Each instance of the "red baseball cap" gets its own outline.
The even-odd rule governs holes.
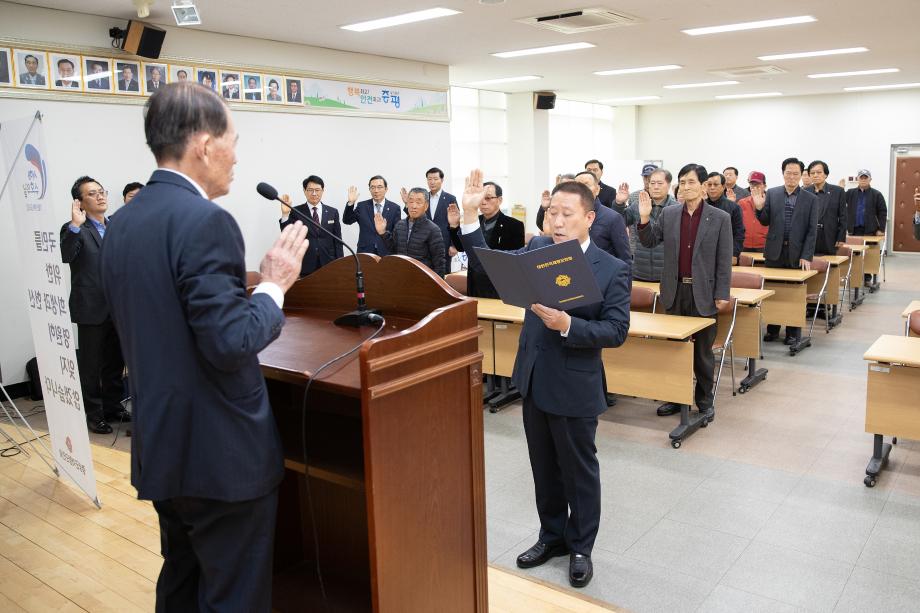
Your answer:
[[[765,174],[761,172],[757,171],[752,171],[748,177],[748,183],[754,183],[765,184]]]

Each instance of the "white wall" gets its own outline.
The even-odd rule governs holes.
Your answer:
[[[255,184],[264,180],[291,194],[295,202],[304,202],[301,180],[309,174],[319,174],[326,182],[325,202],[342,210],[348,185],[358,185],[363,198],[368,197],[367,179],[376,173],[387,177],[390,187],[389,197],[399,202],[399,186],[424,185],[424,171],[431,166],[451,168],[449,124],[445,122],[261,112],[236,109],[232,112],[240,137],[234,183],[229,194],[217,201],[232,213],[242,228],[247,250],[247,267],[253,270],[277,234],[278,207],[256,195]],[[156,165],[144,142],[141,105],[0,98],[0,121],[44,113],[52,197],[63,223],[69,219],[69,187],[77,176],[89,173],[111,190],[110,211],[121,205],[121,187],[132,180],[145,182]],[[448,85],[448,71],[444,66],[173,28],[167,34],[163,55],[206,59],[252,65],[262,65],[444,87]],[[9,214],[9,199],[5,197],[0,203],[0,274],[4,289],[0,298],[0,365],[7,385],[25,380],[24,362],[34,355]],[[107,30],[112,25],[124,26],[124,20],[42,9],[0,2],[0,37],[103,48],[109,45]],[[344,239],[354,246],[357,236],[357,226],[343,226]]]

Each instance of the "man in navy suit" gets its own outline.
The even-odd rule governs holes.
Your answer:
[[[340,239],[341,239],[341,227],[338,210],[321,202],[324,191],[324,184],[323,179],[315,175],[311,175],[302,182],[304,192],[307,202],[293,208],[305,215]],[[343,257],[343,246],[328,235],[314,228],[310,228],[310,245],[304,256],[301,267],[301,277],[308,275],[336,259]],[[295,222],[297,215],[291,215],[290,208],[290,197],[285,195],[286,200],[282,207],[282,216],[279,222],[281,230]]]
[[[348,191],[348,198],[342,218],[346,225],[359,223],[358,252],[375,254],[381,256],[389,255],[389,251],[384,240],[377,232],[374,219],[376,214],[380,213],[387,221],[387,231],[392,233],[401,216],[399,206],[386,198],[388,187],[386,179],[378,174],[369,179],[368,187],[371,194],[371,199],[356,203],[359,192],[357,186],[351,186]]]
[[[272,562],[278,486],[284,473],[281,446],[257,354],[281,333],[284,293],[296,281],[307,246],[305,227],[299,222],[287,227],[260,263],[261,283],[247,296],[244,245],[239,226],[229,213],[210,200],[227,194],[232,180],[237,133],[225,102],[214,92],[189,82],[164,85],[149,99],[144,120],[146,140],[159,166],[141,192],[111,223],[102,254],[103,287],[132,377],[135,423],[132,440],[132,481],[140,499],[151,499],[160,519],[163,565],[156,587],[156,611],[269,611],[271,607]]]
[[[443,190],[444,173],[440,168],[432,167],[426,173],[426,180],[429,191],[429,206],[426,214],[440,229],[445,250],[445,272],[450,273],[450,260],[458,252],[452,245],[450,235],[450,226],[448,222],[448,210],[451,204],[457,205],[457,201],[455,196]],[[402,198],[405,205],[404,210],[408,215],[408,197],[409,193],[404,187],[401,191]]]
[[[575,587],[585,587],[594,575],[590,558],[600,520],[600,482],[595,440],[598,417],[606,408],[601,349],[620,346],[626,339],[629,327],[630,274],[628,265],[595,246],[588,231],[595,218],[595,195],[584,184],[566,180],[554,188],[548,214],[552,237],[535,237],[521,252],[575,239],[581,244],[603,298],[600,303],[564,311],[535,303],[526,313],[511,379],[524,398],[523,419],[535,487],[536,503],[541,525],[538,542],[516,559],[520,568],[536,567],[556,556],[570,554],[569,581]],[[463,201],[462,241],[473,270],[482,268],[473,248],[486,246],[478,218],[478,209],[485,195],[481,171],[475,169],[467,180]]]

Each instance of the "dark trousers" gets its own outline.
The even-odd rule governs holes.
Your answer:
[[[159,516],[161,535],[161,551],[164,561],[156,586],[156,611],[160,613],[178,611],[229,611],[268,612],[271,608],[273,546],[277,504],[277,488],[261,498],[238,502],[227,502],[200,498],[184,497],[152,502]]]
[[[123,376],[124,362],[117,333],[111,318],[98,325],[78,324],[78,338],[79,342],[78,361],[82,391],[87,421],[93,423],[109,418],[114,418],[123,409],[121,402],[124,398]]]
[[[700,408],[708,408],[712,406],[715,377],[714,368],[714,354],[712,348],[717,332],[717,323],[698,332],[694,336],[694,371],[696,382],[694,397],[696,405]],[[693,295],[692,284],[679,282],[674,304],[666,313],[674,315],[701,317],[696,307]]]
[[[554,415],[541,410],[534,402],[531,394],[523,401],[523,420],[534,481],[536,503],[541,525],[539,540],[549,544],[564,542],[572,552],[590,556],[598,531],[601,507],[599,465],[596,454],[595,438],[598,421],[596,417],[583,418]]]
[[[765,266],[768,267],[793,269],[797,269],[800,267],[798,259],[791,261],[788,247],[785,240],[778,260],[765,259]],[[801,327],[786,326],[786,337],[801,338]],[[768,334],[775,335],[779,334],[781,326],[776,324],[767,324],[767,330]]]

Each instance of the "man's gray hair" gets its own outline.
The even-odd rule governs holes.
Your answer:
[[[416,194],[420,194],[424,195],[426,204],[428,204],[430,200],[430,196],[428,190],[420,187],[414,187],[409,190],[408,195]]]

